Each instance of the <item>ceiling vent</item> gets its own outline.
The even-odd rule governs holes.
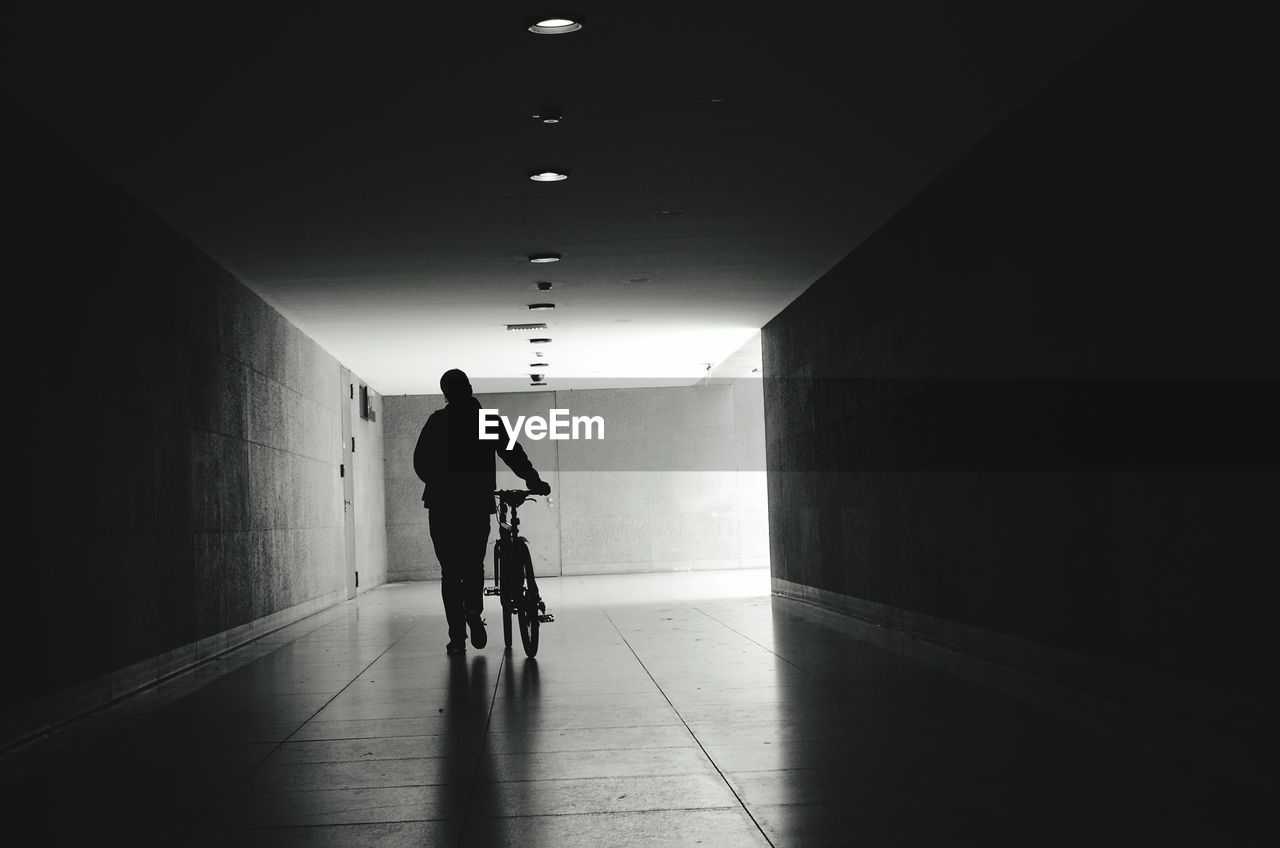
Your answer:
[[[518,324],[507,324],[506,327],[508,331],[524,331],[547,328],[547,324],[543,323],[522,323]]]

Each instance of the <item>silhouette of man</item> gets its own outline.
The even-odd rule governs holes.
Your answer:
[[[414,470],[424,484],[423,501],[429,512],[430,534],[441,568],[441,593],[449,631],[448,654],[463,654],[468,626],[473,647],[482,649],[487,642],[483,612],[484,561],[495,507],[495,454],[537,494],[550,494],[550,486],[542,480],[518,442],[507,448],[511,441],[506,425],[498,423],[499,438],[492,440],[479,439],[479,405],[466,373],[454,368],[441,375],[440,386],[448,404],[430,416],[421,431],[414,453]]]

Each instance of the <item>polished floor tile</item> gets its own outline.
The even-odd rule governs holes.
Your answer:
[[[489,608],[490,646],[454,657],[444,654],[445,628],[435,583],[385,586],[267,636],[0,756],[0,798],[10,821],[38,822],[33,844],[315,846],[770,846],[1256,844],[1250,825],[1269,810],[1275,788],[1147,752],[881,650],[832,629],[794,604],[771,601],[764,571],[545,579],[542,587],[557,621],[544,627],[537,659],[501,649],[501,622]]]

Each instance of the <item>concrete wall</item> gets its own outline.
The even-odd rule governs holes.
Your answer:
[[[345,597],[339,410],[344,393],[336,361],[251,291],[14,107],[6,107],[5,162],[20,211],[16,247],[4,257],[11,296],[5,358],[15,376],[19,512],[11,594],[19,613],[6,617],[6,651],[2,741],[65,719],[192,663]],[[367,480],[366,556],[379,558],[381,479]]]
[[[1193,13],[1158,3],[1144,10],[1007,121],[763,329],[772,558],[776,587],[1055,674],[1074,663],[1080,683],[1160,711],[1208,711],[1239,729],[1268,695],[1270,576],[1280,558],[1275,519],[1280,513],[1277,314],[1276,129],[1259,106],[1271,99],[1258,56],[1221,31],[1205,32]]]
[[[606,422],[605,440],[521,440],[537,469],[553,487],[551,503],[526,506],[520,514],[540,574],[573,574],[762,567],[768,563],[762,391],[758,378],[678,389],[634,388],[511,394],[478,394],[484,404],[508,415],[547,415],[550,408],[568,408],[573,415],[600,415]],[[387,397],[387,506],[390,579],[436,579],[439,574],[420,501],[421,485],[412,470],[412,451],[425,417],[444,403],[440,396]],[[521,482],[499,462],[499,487],[518,487]]]

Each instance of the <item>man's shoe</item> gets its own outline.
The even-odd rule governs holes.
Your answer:
[[[487,635],[484,622],[480,612],[468,612],[466,617],[470,632],[471,643],[474,648],[479,649],[484,648],[487,643]]]
[[[447,644],[446,649],[447,654],[452,655],[465,654],[465,643],[461,641],[452,641]]]

